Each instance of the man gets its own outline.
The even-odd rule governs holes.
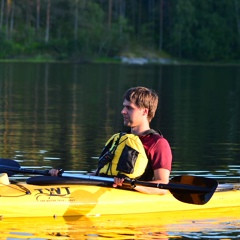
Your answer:
[[[171,169],[172,160],[172,156],[171,149],[167,140],[160,134],[148,134],[150,127],[150,123],[154,116],[158,105],[158,96],[155,91],[144,87],[133,87],[126,91],[123,97],[123,108],[121,112],[123,116],[123,121],[125,126],[129,127],[132,134],[137,135],[140,139],[144,147],[148,160],[148,164],[144,173],[139,179],[140,180],[148,181],[154,183],[162,183],[167,184],[169,181],[169,177]],[[136,186],[134,189],[140,192],[150,194],[164,194],[168,191],[162,189],[146,187],[144,186]],[[124,178],[114,177],[114,182],[113,187],[123,186]],[[59,170],[51,169],[49,173],[53,176],[57,176]]]
[[[144,146],[149,162],[150,168],[147,168],[146,172],[143,175],[147,176],[148,180],[153,183],[162,183],[167,184],[169,181],[169,177],[171,169],[172,160],[172,156],[171,149],[168,142],[162,135],[158,134],[152,134],[144,135],[150,128],[150,123],[154,116],[157,108],[158,102],[158,96],[155,91],[144,87],[133,87],[126,91],[123,97],[123,108],[121,112],[123,116],[123,121],[125,126],[130,127],[132,134],[138,135]],[[143,193],[154,194],[165,194],[166,190],[141,186],[137,186],[133,189]],[[115,177],[113,187],[122,186],[124,179]],[[153,173],[149,179],[149,173],[150,175],[152,171]],[[141,180],[145,180],[144,178]]]

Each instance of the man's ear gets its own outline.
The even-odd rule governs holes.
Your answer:
[[[148,116],[149,109],[148,108],[144,108],[144,112],[143,110],[144,115]]]

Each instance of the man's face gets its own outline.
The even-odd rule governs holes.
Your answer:
[[[141,125],[144,120],[146,119],[148,111],[148,109],[142,108],[137,107],[134,103],[130,102],[125,99],[123,102],[123,108],[121,112],[123,116],[124,125],[130,127],[135,127]]]

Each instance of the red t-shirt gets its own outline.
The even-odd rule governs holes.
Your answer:
[[[155,170],[161,168],[167,169],[171,172],[172,160],[172,154],[170,146],[168,142],[162,135],[158,134],[150,134],[143,136],[139,136],[142,142],[146,152],[146,154],[149,160],[149,164],[146,170],[146,171],[142,177],[150,179],[150,175],[154,176],[153,175],[153,170]]]

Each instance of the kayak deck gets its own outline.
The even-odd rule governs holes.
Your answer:
[[[36,185],[24,183],[0,183],[0,216],[4,218],[27,217],[31,217],[84,216],[94,216],[122,214],[172,213],[184,216],[187,213],[184,211],[193,211],[197,215],[196,211],[206,210],[203,212],[220,211],[226,211],[226,208],[240,207],[240,190],[232,190],[215,192],[213,196],[209,202],[203,205],[189,204],[183,203],[174,198],[170,193],[163,195],[153,195],[143,194],[136,191],[126,190],[104,186],[100,186],[84,184],[83,185],[71,184]]]

